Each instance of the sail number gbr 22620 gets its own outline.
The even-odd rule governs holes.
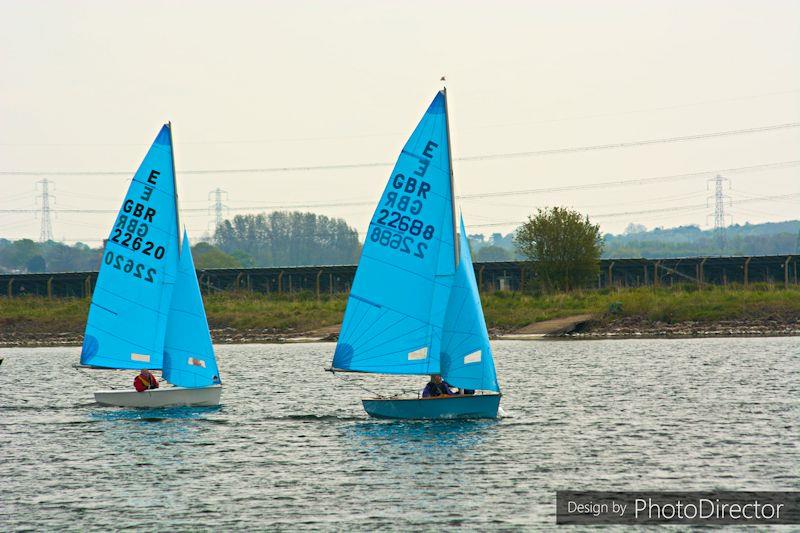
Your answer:
[[[110,237],[110,241],[126,249],[134,256],[138,254],[151,257],[157,260],[162,260],[166,253],[165,247],[154,241],[146,239],[150,229],[150,225],[155,223],[157,212],[156,208],[150,205],[150,199],[157,185],[160,172],[152,169],[143,186],[142,192],[137,199],[127,198],[124,202]],[[120,254],[108,249],[103,258],[105,264],[132,276],[150,283],[154,282],[157,269],[135,261],[126,254]]]
[[[116,254],[112,251],[107,251],[104,256],[104,263],[133,276],[137,278],[142,279],[147,282],[153,283],[156,272],[156,268],[148,268],[143,264],[134,262],[132,259],[126,259],[122,254]]]
[[[434,237],[435,227],[423,221],[420,217],[432,185],[422,179],[425,175],[433,157],[433,152],[439,145],[433,141],[428,141],[419,160],[419,166],[409,177],[400,172],[394,175],[391,182],[393,190],[384,195],[384,200],[376,214],[369,237],[371,241],[419,258],[424,258],[430,240]]]

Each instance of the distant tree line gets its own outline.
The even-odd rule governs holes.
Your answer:
[[[222,268],[292,266],[332,264],[354,264],[358,259],[361,247],[357,231],[343,220],[310,213],[294,212],[275,212],[267,214],[237,216],[230,220],[226,220],[219,226],[211,242],[198,242],[191,248],[196,268]],[[26,273],[98,270],[103,248],[92,248],[82,243],[71,245],[50,241],[42,244],[28,239],[13,241],[0,238],[0,273]]]
[[[225,268],[338,264],[352,264],[358,260],[361,246],[356,231],[343,220],[310,213],[292,212],[276,212],[267,214],[238,216],[223,222],[210,242],[196,242],[192,249],[197,268]],[[800,253],[800,220],[773,223],[733,225],[725,229],[724,238],[713,230],[702,230],[695,225],[647,230],[643,225],[631,223],[620,235],[607,234],[603,236],[602,258],[642,257],[646,258],[725,255],[780,255]],[[99,268],[102,249],[81,243],[70,245],[52,241],[41,243],[29,239],[11,240],[0,238],[0,273],[91,271]],[[525,254],[514,244],[516,232],[468,235],[474,262],[524,260]]]
[[[782,222],[728,226],[721,235],[713,230],[703,230],[695,225],[647,230],[644,225],[631,223],[621,235],[607,233],[603,237],[604,246],[601,258],[663,258],[728,255],[733,256],[782,255],[800,253],[800,220]],[[482,234],[469,235],[474,261],[501,261],[522,259],[523,255],[513,244],[515,232],[504,236],[497,232],[487,238]]]
[[[82,242],[70,245],[52,241],[41,243],[28,239],[22,239],[14,241],[0,238],[0,272],[13,273],[19,272],[24,273],[83,271],[98,270],[100,262],[101,249],[92,248]]]
[[[513,239],[514,233],[504,235],[500,233],[492,233],[488,238],[482,234],[472,234],[468,236],[470,247],[472,253],[473,261],[481,262],[496,261],[511,261],[523,259],[523,256],[515,247]]]
[[[233,257],[243,266],[280,266],[352,264],[358,260],[361,247],[357,231],[341,219],[303,212],[273,212],[268,214],[248,215],[237,215],[231,220],[225,220],[216,230],[213,241],[219,249]]]
[[[730,225],[720,233],[713,230],[702,230],[696,225],[683,226],[674,228],[657,228],[648,231],[642,225],[630,224],[622,235],[607,234],[604,238],[604,258],[622,258],[639,257],[648,258],[726,255],[735,256],[781,255],[798,253],[798,232],[800,232],[800,220],[781,222],[757,224]]]

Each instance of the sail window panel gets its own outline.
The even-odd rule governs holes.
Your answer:
[[[425,360],[428,356],[428,347],[426,346],[424,347],[409,353],[408,356],[408,360]]]
[[[464,356],[464,365],[481,362],[481,349],[476,351]]]

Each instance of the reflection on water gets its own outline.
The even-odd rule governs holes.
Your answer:
[[[155,409],[139,408],[98,408],[89,412],[89,417],[93,420],[101,421],[124,420],[151,422],[160,422],[175,419],[199,419],[209,413],[219,411],[223,407],[219,406],[197,407],[193,407],[185,406]]]
[[[167,530],[410,530],[455,527],[470,529],[537,530],[552,528],[555,489],[702,489],[797,490],[800,369],[796,338],[772,339],[645,340],[568,342],[499,342],[494,344],[505,410],[514,416],[498,420],[399,421],[368,419],[361,406],[360,393],[322,371],[333,351],[333,344],[219,346],[218,354],[226,384],[221,407],[156,409],[103,408],[93,402],[93,389],[131,385],[125,372],[98,374],[102,387],[69,367],[77,360],[79,348],[6,350],[0,376],[0,476],[3,480],[0,529],[62,530],[158,527]],[[382,387],[382,378],[366,378],[365,385]]]
[[[353,441],[353,445],[385,451],[394,448],[407,454],[423,454],[450,453],[454,450],[471,448],[480,445],[499,422],[498,420],[387,421],[369,420],[341,428],[342,434]]]

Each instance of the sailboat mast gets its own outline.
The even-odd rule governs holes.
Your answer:
[[[168,124],[170,139],[170,146],[173,176],[173,188],[175,201],[175,205],[176,235],[178,246],[178,252],[180,257],[182,244],[180,218],[178,199],[178,195],[177,180],[175,166],[174,145],[172,131],[171,120]]]
[[[451,142],[450,126],[448,104],[446,85],[442,90],[444,98],[445,110],[445,117],[447,137],[448,157],[449,160],[451,196],[451,212],[452,216],[451,225],[453,230],[454,248],[454,265],[457,269],[460,255],[459,247],[458,230],[456,223],[455,194],[454,183],[454,175]]]

